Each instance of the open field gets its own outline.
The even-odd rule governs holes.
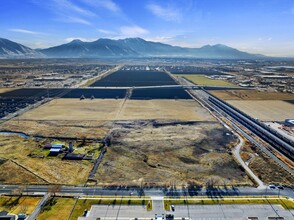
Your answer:
[[[37,220],[55,220],[60,219],[60,220],[64,219],[68,219],[70,215],[72,209],[73,209],[76,199],[72,198],[51,198],[47,203],[40,213],[37,218]]]
[[[167,74],[165,72],[153,71],[136,70],[134,71],[120,70],[120,71],[115,72],[97,81],[90,86],[94,87],[105,86],[109,87],[118,86],[124,87],[141,86],[147,86],[168,85],[176,85],[175,81]]]
[[[88,138],[101,139],[105,137],[112,124],[104,121],[91,121],[69,120],[65,121],[61,120],[57,121],[37,120],[28,120],[24,119],[20,120],[16,119],[10,120],[2,124],[1,127],[2,130],[21,132],[25,133],[32,136],[54,137],[73,138]]]
[[[202,108],[198,103],[193,100],[129,100],[125,101],[121,99],[115,100],[108,99],[90,100],[68,99],[56,99],[24,114],[18,118],[22,124],[22,120],[37,121],[43,120],[48,121],[53,121],[66,120],[70,121],[75,120],[86,120],[88,121],[93,120],[102,121],[125,120],[137,120],[160,119],[174,120],[191,121],[209,121],[214,120],[205,109]]]
[[[27,214],[31,214],[41,199],[42,198],[37,197],[13,196],[1,196],[0,199],[0,209],[1,211],[4,210],[10,213],[17,214],[23,213]]]
[[[273,92],[265,92],[254,90],[212,90],[208,92],[210,92],[214,95],[224,100],[294,100],[294,94],[287,93]]]
[[[117,115],[124,100],[123,99],[113,100],[108,99],[90,100],[68,99],[55,99],[41,106],[20,116],[20,119],[33,120],[48,120],[50,121],[65,120],[113,120]]]
[[[192,82],[196,84],[202,85],[213,86],[223,86],[234,87],[238,87],[238,86],[224,80],[215,79],[211,79],[204,75],[194,74],[175,74],[175,76],[179,77],[183,77]]]
[[[245,113],[253,117],[263,121],[283,121],[288,118],[292,118],[293,116],[294,109],[294,105],[291,104],[287,102],[279,100],[246,100],[231,100],[227,102]]]
[[[0,93],[3,93],[13,90],[13,88],[0,88]]]
[[[145,120],[154,119],[169,120],[192,121],[213,121],[214,119],[209,113],[196,102],[193,100],[144,100],[146,101],[138,100],[127,100],[118,117],[116,118],[119,120],[140,120],[138,119]]]
[[[112,131],[112,138],[111,145],[108,149],[97,171],[96,176],[99,185],[113,185],[129,184],[140,185],[141,183],[160,185],[169,184],[173,182],[180,185],[191,181],[200,184],[205,184],[208,179],[213,178],[220,184],[252,184],[245,174],[240,168],[229,153],[229,149],[236,141],[235,137],[229,134],[227,130],[215,122],[202,122],[184,123],[154,121],[138,122],[127,122],[124,121],[116,123]]]
[[[15,135],[11,136],[0,136],[0,141],[1,145],[0,150],[0,157],[5,163],[0,164],[0,170],[5,174],[7,166],[11,167],[11,165],[7,165],[7,161],[12,161],[22,168],[14,167],[7,171],[11,172],[11,176],[7,174],[1,177],[1,182],[13,184],[18,183],[28,184],[33,183],[39,183],[43,184],[44,182],[66,184],[81,184],[85,182],[92,167],[91,161],[65,161],[57,157],[35,158],[30,157],[29,155],[39,151],[46,142],[46,140],[38,141],[31,139],[27,139]],[[26,170],[27,175],[23,174],[18,175],[17,172],[22,169]],[[13,176],[14,172],[17,176]]]

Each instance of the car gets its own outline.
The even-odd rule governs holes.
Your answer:
[[[280,190],[284,190],[284,187],[282,186],[278,186],[276,187]]]
[[[166,216],[166,220],[174,220],[174,215],[172,214],[166,214],[165,218]]]
[[[171,209],[174,213],[175,209],[175,206],[173,205],[171,205]]]
[[[155,219],[158,220],[163,220],[164,218],[164,214],[161,215],[155,214]]]
[[[269,185],[268,187],[271,189],[276,189],[276,186],[274,185]]]

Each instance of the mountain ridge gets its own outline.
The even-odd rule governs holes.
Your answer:
[[[159,42],[147,41],[141,38],[128,38],[115,40],[106,38],[101,38],[91,42],[85,42],[79,39],[75,39],[68,43],[55,46],[43,49],[34,50],[18,43],[10,41],[6,39],[0,38],[0,56],[5,57],[22,55],[23,56],[41,57],[44,56],[50,58],[84,58],[129,57],[186,57],[197,58],[220,59],[256,59],[266,57],[266,56],[258,54],[253,54],[241,51],[223,44],[209,45],[205,45],[199,48],[189,48],[171,45]],[[9,42],[8,45],[1,45],[1,39]],[[7,53],[9,47],[11,52],[12,53]],[[23,47],[23,51],[19,49]]]

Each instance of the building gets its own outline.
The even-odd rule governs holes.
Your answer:
[[[50,155],[51,156],[55,156],[59,154],[64,146],[63,144],[53,144],[50,150],[49,156]]]

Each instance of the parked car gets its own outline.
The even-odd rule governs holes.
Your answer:
[[[269,185],[268,187],[271,189],[276,189],[276,186],[274,185]]]
[[[173,205],[171,205],[171,209],[174,213],[175,209],[175,206]]]

